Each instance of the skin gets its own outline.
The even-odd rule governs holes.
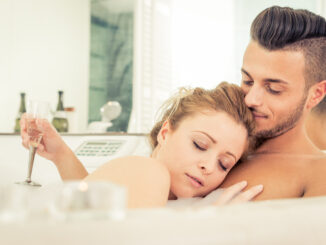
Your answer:
[[[325,135],[326,129],[326,120],[325,115],[311,112],[308,117],[305,123],[306,129],[308,136],[313,143],[320,149],[322,150],[326,150],[326,139]]]
[[[247,144],[247,133],[244,127],[238,124],[224,112],[208,111],[204,113],[197,113],[184,118],[173,131],[168,121],[164,123],[158,135],[158,145],[154,150],[151,157],[132,156],[115,159],[103,165],[89,175],[83,165],[47,120],[36,120],[37,127],[44,135],[38,148],[37,153],[55,164],[63,180],[108,181],[119,184],[127,188],[128,198],[128,208],[163,207],[169,199],[173,199],[181,197],[192,197],[203,196],[216,189],[241,156]],[[247,184],[245,180],[226,188],[215,204],[220,205],[245,202],[250,200],[264,189],[259,185],[242,192]],[[29,142],[27,131],[26,113],[21,120],[21,133],[24,147],[28,148]],[[197,183],[190,176],[195,177],[200,180],[202,184]]]
[[[152,157],[165,165],[171,176],[170,199],[205,196],[220,185],[228,173],[233,167],[239,159],[244,151],[247,143],[247,133],[245,127],[235,122],[230,116],[223,112],[209,112],[205,113],[197,113],[184,119],[176,130],[172,130],[170,125],[167,121],[163,126],[158,136],[158,145],[154,151]],[[201,182],[201,185],[192,179],[195,178]]]
[[[238,124],[229,116],[223,112],[210,112],[204,113],[197,113],[182,120],[177,128],[173,130],[168,121],[163,124],[158,136],[158,145],[154,150],[151,158],[139,157],[130,157],[121,159],[117,159],[105,164],[84,179],[87,181],[94,180],[109,180],[127,187],[130,193],[129,206],[134,207],[143,206],[148,207],[165,205],[168,199],[199,197],[205,196],[220,185],[229,171],[234,166],[241,156],[245,149],[247,141],[247,133],[244,127]],[[193,177],[200,180],[201,184],[194,180]]]
[[[235,167],[227,177],[222,186],[226,187],[240,179],[247,179],[250,187],[258,182],[264,184],[264,191],[255,200],[298,197],[306,197],[326,194],[326,181],[324,177],[326,173],[326,157],[310,140],[306,133],[304,123],[311,109],[323,99],[326,91],[326,81],[321,81],[313,85],[309,90],[305,91],[305,81],[304,76],[305,62],[303,54],[299,51],[288,51],[280,50],[270,51],[263,48],[256,41],[251,41],[248,46],[244,55],[242,71],[242,88],[246,95],[245,100],[247,106],[252,110],[257,125],[255,134],[259,135],[263,132],[270,131],[274,132],[274,137],[268,139],[244,162]],[[279,124],[285,126],[281,131],[275,133],[275,128],[279,128]],[[297,117],[294,121],[290,118]]]

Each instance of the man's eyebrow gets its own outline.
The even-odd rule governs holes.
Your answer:
[[[252,78],[250,74],[243,68],[241,68],[241,72],[248,76],[252,81]]]
[[[289,83],[281,79],[277,79],[267,78],[263,80],[265,81],[264,82],[276,83],[280,83],[287,84]]]
[[[263,79],[264,82],[279,83],[288,84],[288,82],[285,82],[287,81],[280,79],[267,78]],[[241,72],[242,72],[246,75],[252,80],[253,80],[250,74],[243,68],[241,68]]]

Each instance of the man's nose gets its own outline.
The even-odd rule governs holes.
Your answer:
[[[252,86],[246,94],[245,97],[245,102],[248,107],[252,108],[261,106],[263,103],[263,90],[258,86],[254,86],[256,85]]]

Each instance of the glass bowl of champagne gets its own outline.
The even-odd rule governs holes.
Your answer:
[[[32,101],[34,100],[28,101],[27,106],[26,118],[27,120],[27,133],[29,137],[29,154],[27,174],[26,181],[16,182],[16,184],[20,184],[38,187],[42,186],[40,184],[31,180],[31,178],[34,162],[35,155],[37,148],[41,141],[43,136],[42,131],[38,128],[37,124],[37,120],[42,119],[48,119],[49,114],[50,110],[49,103],[44,101]]]

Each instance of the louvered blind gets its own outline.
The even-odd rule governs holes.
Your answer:
[[[171,23],[170,8],[171,2],[166,0],[139,0],[136,5],[135,16],[135,42],[134,65],[133,92],[133,109],[128,132],[141,132],[145,133],[149,132],[153,125],[155,120],[156,112],[164,101],[170,95],[172,87],[171,62]]]

